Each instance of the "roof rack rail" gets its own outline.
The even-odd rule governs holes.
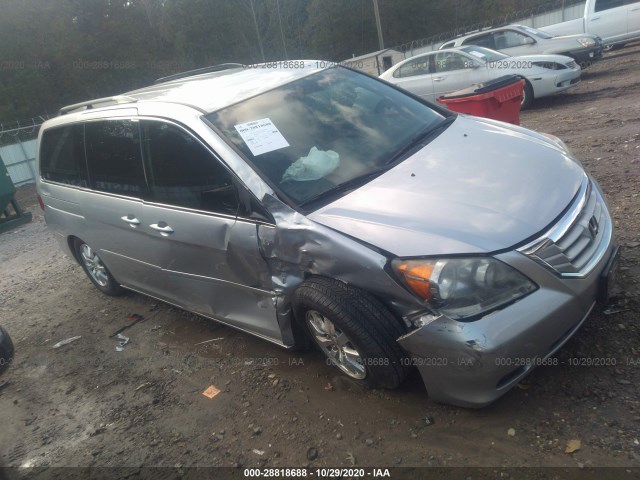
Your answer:
[[[60,109],[58,113],[58,116],[64,115],[73,111],[82,109],[86,110],[96,108],[100,106],[106,106],[110,104],[122,104],[133,103],[137,101],[135,98],[123,95],[117,95],[119,96],[106,97],[83,102],[78,103],[66,106]]]
[[[450,37],[448,41],[453,40],[451,39],[456,39],[469,35],[477,33],[482,33],[482,32],[496,28],[500,28],[509,25],[513,25],[509,23],[501,23],[497,24],[483,27],[480,27],[476,29],[467,31],[463,33],[458,34],[454,37]],[[446,43],[446,40],[445,42],[442,43]]]
[[[238,63],[223,63],[225,64],[220,64],[187,71],[159,78],[154,81],[154,84],[157,84],[201,74],[210,73],[224,70],[228,69],[237,68],[243,67],[243,65]]]

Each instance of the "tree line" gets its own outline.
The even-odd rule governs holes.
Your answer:
[[[39,115],[53,115],[61,106],[92,98],[117,94],[152,83],[156,78],[177,72],[225,62],[250,63],[275,60],[308,58],[339,61],[379,49],[378,39],[372,0],[0,0],[0,122],[8,122]],[[389,47],[483,21],[544,3],[550,0],[378,0],[385,46]]]

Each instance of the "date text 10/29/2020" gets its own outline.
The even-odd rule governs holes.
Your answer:
[[[242,475],[246,478],[305,478],[309,477],[324,478],[391,478],[392,476],[389,468],[306,468],[245,468]]]

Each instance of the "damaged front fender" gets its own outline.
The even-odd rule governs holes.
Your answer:
[[[408,292],[389,276],[386,270],[388,261],[387,255],[374,247],[366,245],[331,229],[314,222],[289,207],[271,195],[266,195],[261,202],[275,219],[275,225],[258,225],[258,238],[261,252],[269,268],[272,281],[279,324],[283,333],[283,343],[288,346],[294,346],[293,325],[293,317],[291,309],[291,295],[300,284],[311,275],[318,275],[337,279],[365,290],[384,300],[387,305],[408,304],[418,308],[418,301]],[[404,314],[391,307],[400,317]]]

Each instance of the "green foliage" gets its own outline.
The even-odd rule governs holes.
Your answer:
[[[1,0],[0,35],[0,123],[43,114],[54,114],[61,106],[89,99],[116,94],[150,84],[156,78],[176,72],[224,62],[250,63],[273,60],[311,58],[339,61],[379,49],[372,0]],[[390,46],[429,36],[540,4],[546,0],[379,0],[385,45]]]

